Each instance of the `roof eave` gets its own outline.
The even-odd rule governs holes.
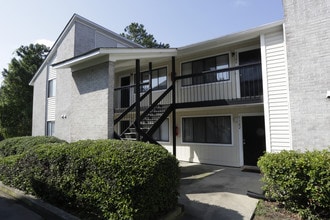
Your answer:
[[[243,31],[238,32],[226,35],[216,38],[196,43],[181,47],[178,48],[179,51],[188,51],[193,50],[196,48],[201,48],[199,47],[206,49],[206,47],[204,46],[210,45],[214,46],[214,44],[221,45],[229,44],[244,40],[245,39],[250,39],[259,36],[261,34],[274,29],[278,28],[282,28],[284,22],[285,21],[282,20],[278,21],[267,24],[257,27]]]
[[[175,48],[158,49],[152,48],[98,48],[100,49],[90,51],[90,52],[83,55],[78,56],[71,59],[66,60],[62,62],[51,65],[56,69],[71,68],[73,67],[89,61],[97,59],[101,57],[108,56],[108,61],[114,62],[124,60],[146,59],[149,58],[159,58],[177,56],[177,49]]]

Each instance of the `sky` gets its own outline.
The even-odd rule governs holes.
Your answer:
[[[32,43],[43,43],[50,47],[56,40],[74,13],[78,14],[100,25],[117,33],[123,33],[125,27],[134,22],[143,24],[148,33],[153,35],[158,42],[167,43],[174,48],[200,42],[256,27],[283,19],[283,13],[282,0],[68,0],[58,0],[54,1],[46,0],[3,0],[1,5],[0,22],[1,33],[0,38],[0,71],[7,67],[14,55],[14,51],[22,45],[28,45]]]

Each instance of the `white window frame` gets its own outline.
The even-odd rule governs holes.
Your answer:
[[[46,129],[46,135],[49,136],[54,136],[55,134],[55,121],[47,121],[46,127],[47,131]]]
[[[57,96],[56,95],[56,79],[52,79],[48,81],[47,90],[47,96],[48,98],[53,97]]]
[[[182,62],[180,62],[180,70],[181,76],[185,76],[181,73],[183,73],[183,68],[182,68],[184,64],[190,63],[194,62],[211,58],[214,58],[225,55],[228,55],[228,67],[226,68],[230,68],[232,65],[231,57],[231,53],[229,52],[226,52],[222,53],[209,56],[201,57],[196,57],[196,59],[187,60]],[[225,80],[221,80],[212,82],[207,82],[203,83],[193,84],[192,83],[188,85],[183,85],[183,82],[181,82],[181,87],[183,88],[188,87],[192,87],[197,86],[210,84],[215,83],[227,83],[231,81],[231,72],[226,73],[228,74],[229,79]],[[191,82],[191,78],[188,78],[183,80],[190,80]],[[226,69],[225,67],[224,69]],[[220,68],[219,70],[221,70]],[[191,72],[190,74],[192,74]]]
[[[184,144],[198,145],[211,146],[234,146],[234,138],[233,121],[233,115],[231,114],[226,114],[216,115],[210,114],[212,115],[201,115],[185,116],[181,117],[181,138],[181,143]],[[198,118],[215,117],[228,117],[228,116],[230,117],[231,137],[231,142],[230,144],[218,143],[207,143],[191,142],[187,142],[183,141],[183,131],[184,127],[183,124],[183,119],[186,118]]]

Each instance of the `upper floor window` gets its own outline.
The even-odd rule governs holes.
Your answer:
[[[167,87],[167,68],[165,67],[161,68],[160,68],[152,70],[151,77],[152,89],[153,91],[158,90],[166,89]],[[145,72],[141,72],[141,78],[140,83],[144,83],[144,85],[141,85],[141,89],[140,90],[141,92],[145,92],[149,89],[149,85],[150,73],[149,71],[143,71]]]
[[[229,55],[227,54],[223,54],[225,55],[221,55],[193,61],[187,62],[182,64],[182,75],[200,74],[198,76],[194,76],[190,78],[187,78],[182,81],[182,85],[185,86],[202,84],[216,82],[229,80],[230,79],[230,75],[228,71],[224,71],[214,72],[209,73],[209,71],[214,71],[228,68],[229,66]]]
[[[53,80],[49,80],[48,83],[48,97],[55,97],[56,95],[56,79],[51,79]]]
[[[165,66],[164,68],[160,68],[158,69],[152,70],[152,89],[155,90],[159,90],[166,89],[167,87],[167,69]]]

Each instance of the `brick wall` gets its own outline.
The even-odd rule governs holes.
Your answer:
[[[311,149],[320,149],[330,147],[330,99],[326,99],[326,94],[330,89],[330,1],[324,0],[283,0],[285,16],[285,25],[287,48],[290,102],[293,149],[298,149],[302,150]]]
[[[113,81],[113,77],[114,73],[109,71],[114,64],[108,62],[81,70],[72,73],[73,81],[70,115],[66,120],[70,119],[70,132],[71,134],[70,141],[75,141],[85,139],[106,139],[111,137],[113,133],[112,126],[108,126],[110,121],[113,125],[113,115],[109,115],[109,112],[113,112],[113,109],[109,103],[109,98],[113,92],[113,85],[108,83]]]

